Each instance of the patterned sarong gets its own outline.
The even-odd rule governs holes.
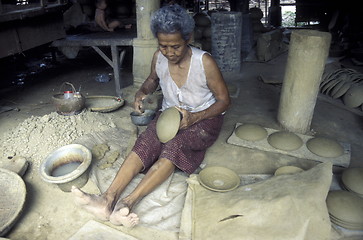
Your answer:
[[[165,144],[160,142],[156,133],[156,122],[161,113],[162,112],[158,112],[155,118],[150,123],[147,128],[138,138],[132,150],[134,152],[140,157],[144,167],[143,172],[145,173],[159,158],[165,158],[173,162],[175,166],[186,173],[191,174],[196,170],[203,161],[207,148],[211,146],[217,139],[223,123],[223,115],[208,119],[203,120],[193,125],[186,129],[179,130],[176,136]]]

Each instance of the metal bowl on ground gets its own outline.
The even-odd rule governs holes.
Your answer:
[[[133,123],[134,124],[138,126],[145,126],[151,122],[155,116],[155,112],[156,111],[147,109],[142,113],[137,112],[135,111],[130,113],[130,116]]]
[[[62,94],[56,94],[52,96],[52,101],[56,108],[57,113],[61,115],[75,115],[80,113],[83,109],[85,105],[85,99],[83,95],[79,93],[78,94],[74,94],[72,98],[67,98],[66,99],[65,94],[61,93]]]
[[[59,148],[48,155],[40,165],[40,175],[42,179],[46,182],[50,183],[57,184],[61,191],[70,192],[73,185],[79,188],[83,187],[88,181],[88,171],[91,164],[92,159],[92,155],[90,150],[84,146],[79,144],[71,144]]]

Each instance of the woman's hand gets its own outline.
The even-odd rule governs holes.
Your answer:
[[[140,113],[144,112],[143,101],[145,99],[147,95],[140,91],[137,91],[135,95],[134,107],[135,111],[140,112]]]
[[[194,124],[195,122],[195,120],[192,113],[184,109],[177,107],[176,107],[181,114],[181,120],[179,129],[185,129]]]

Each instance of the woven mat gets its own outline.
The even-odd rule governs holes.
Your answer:
[[[25,184],[22,178],[17,174],[11,171],[6,169],[0,168],[0,236],[4,236],[11,228],[19,217],[23,209],[24,204],[26,199],[26,189]]]

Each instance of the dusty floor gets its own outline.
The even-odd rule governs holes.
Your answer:
[[[262,73],[282,79],[286,60],[286,53],[267,63],[259,63],[243,62],[241,74],[226,77],[226,82],[241,87],[238,97],[232,98],[232,106],[226,115],[223,129],[216,143],[209,149],[203,164],[225,166],[235,170],[240,174],[254,174],[273,173],[278,167],[286,165],[293,165],[308,169],[317,164],[316,162],[276,153],[266,152],[231,145],[226,142],[233,130],[236,123],[258,123],[268,128],[281,129],[276,118],[279,105],[280,84],[266,84],[257,77]],[[0,106],[9,106],[17,109],[0,113],[0,140],[3,133],[13,128],[32,115],[41,116],[56,111],[50,100],[51,96],[58,91],[62,83],[66,81],[71,82],[77,86],[82,86],[81,92],[86,95],[115,95],[114,82],[100,83],[94,80],[98,73],[111,73],[112,69],[95,53],[90,50],[73,60],[65,60],[55,68],[51,69],[40,75],[38,81],[20,88],[1,89]],[[62,192],[57,187],[43,182],[39,177],[37,170],[31,165],[23,177],[27,187],[27,200],[24,211],[16,224],[6,237],[13,240],[50,239],[67,239],[80,229],[92,216],[82,211],[77,210],[69,193]],[[351,144],[351,158],[350,167],[363,167],[363,161],[361,157],[363,152],[363,115],[346,109],[338,100],[331,101],[324,96],[319,96],[316,106],[311,126],[312,133],[333,138],[337,140]],[[122,76],[125,82],[124,95],[127,105],[111,114],[127,118],[136,88],[129,84],[132,79],[130,68],[124,68]],[[177,239],[177,234],[136,228],[128,233],[140,239]],[[84,189],[96,192],[95,186],[89,181]],[[348,58],[341,62],[347,67],[356,68]],[[335,168],[335,172],[340,172],[342,168]]]

